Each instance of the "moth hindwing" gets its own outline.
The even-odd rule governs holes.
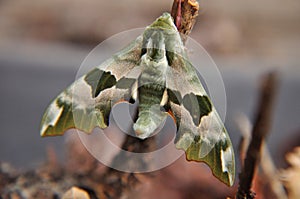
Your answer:
[[[64,91],[50,104],[43,117],[41,124],[41,136],[63,135],[66,130],[74,127],[89,134],[95,127],[106,128],[109,124],[109,116],[112,108],[117,102],[126,101],[130,103],[138,100],[137,116],[133,128],[139,138],[144,139],[152,135],[165,120],[170,113],[177,127],[175,142],[176,147],[185,151],[187,160],[204,161],[211,169],[214,175],[224,183],[231,186],[234,182],[235,170],[234,152],[228,134],[211,101],[202,86],[194,68],[188,59],[184,45],[169,13],[165,13],[152,24],[145,29],[144,33],[123,50],[76,81]]]

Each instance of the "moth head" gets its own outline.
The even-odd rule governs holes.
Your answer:
[[[163,13],[163,15],[162,15],[158,18],[149,26],[147,27],[150,28],[157,28],[167,30],[173,31],[177,31],[177,29],[174,23],[174,21],[172,17],[169,13]]]
[[[155,20],[152,24],[147,27],[143,35],[143,40],[142,55],[146,54],[148,59],[151,61],[155,61],[158,62],[165,58],[166,56],[166,51],[174,51],[173,47],[177,45],[170,44],[170,41],[173,41],[175,37],[176,39],[174,40],[180,40],[176,26],[174,24],[173,19],[169,13],[164,13],[164,14]],[[180,41],[179,41],[175,43],[180,43]]]

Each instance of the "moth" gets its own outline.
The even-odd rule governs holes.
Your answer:
[[[169,13],[165,13],[144,30],[143,34],[121,51],[77,80],[54,99],[45,112],[41,124],[40,136],[50,136],[63,135],[66,130],[73,128],[89,133],[96,127],[105,128],[109,126],[109,116],[113,106],[119,102],[138,103],[136,117],[133,128],[137,137],[145,139],[152,135],[164,122],[169,115],[173,118],[177,128],[175,143],[176,148],[185,151],[187,160],[205,162],[211,169],[214,176],[229,186],[233,185],[235,173],[234,151],[228,134],[211,101],[203,87],[193,66],[189,60],[179,33]]]

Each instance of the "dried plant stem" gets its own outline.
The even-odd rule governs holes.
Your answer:
[[[270,184],[270,189],[273,193],[273,195],[274,199],[287,199],[287,196],[284,190],[284,188],[282,184],[279,179],[278,175],[278,171],[275,166],[273,162],[270,154],[268,150],[265,141],[262,146],[262,156],[263,160],[260,165],[261,165],[262,171],[267,180]]]
[[[241,113],[236,117],[236,119],[237,125],[240,132],[241,132],[242,136],[240,140],[238,149],[240,154],[239,155],[240,162],[242,169],[244,166],[244,162],[243,162],[245,159],[247,150],[249,146],[251,139],[252,125],[250,121],[247,116]]]
[[[287,199],[287,195],[285,192],[284,187],[280,180],[279,181],[278,171],[274,164],[266,144],[264,141],[261,147],[262,152],[261,157],[264,160],[260,162],[260,167],[263,175],[267,182],[268,182],[271,193],[272,191],[272,196],[276,199]],[[245,115],[241,114],[239,114],[237,118],[236,117],[238,127],[241,132],[242,136],[239,147],[240,155],[241,167],[243,167],[243,159],[244,161],[246,155],[247,149],[251,140],[251,137],[252,125],[249,120]]]
[[[236,195],[236,199],[249,199],[254,198],[255,193],[251,191],[252,181],[259,161],[261,156],[261,147],[269,131],[273,105],[274,101],[276,88],[277,84],[277,73],[273,72],[265,76],[262,83],[261,87],[259,103],[256,119],[254,123],[254,127],[252,131],[252,139],[249,146],[244,163],[244,166],[240,175],[239,176],[240,181],[238,191]]]
[[[199,5],[197,1],[198,0],[174,0],[172,8],[171,14],[174,19],[174,23],[176,24],[178,30],[181,34],[183,42],[185,42],[193,27],[196,21],[199,11]]]

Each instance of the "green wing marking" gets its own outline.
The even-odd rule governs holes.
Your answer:
[[[87,74],[84,78],[85,81],[91,86],[92,90],[92,97],[94,98],[98,96],[100,92],[108,88],[110,88],[116,84],[116,79],[110,72],[106,72],[97,68],[95,68]]]
[[[188,110],[192,118],[195,125],[199,125],[200,123],[200,118],[201,120],[202,116],[207,115],[212,111],[212,106],[210,101],[208,97],[206,96],[201,96],[191,93],[186,95],[185,95],[183,99],[183,103],[184,107]]]

